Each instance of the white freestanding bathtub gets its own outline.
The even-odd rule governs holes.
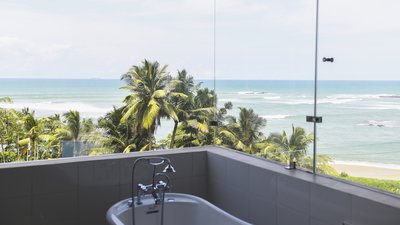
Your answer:
[[[185,194],[171,193],[165,193],[164,214],[164,225],[251,225],[231,215],[205,200],[195,196]],[[161,225],[161,205],[155,205],[154,200],[152,196],[146,196],[141,199],[143,204],[135,206],[135,225]],[[132,208],[128,206],[129,199],[125,199],[113,205],[107,212],[107,220],[110,225],[132,225]]]

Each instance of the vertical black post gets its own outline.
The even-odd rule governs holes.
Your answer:
[[[315,43],[315,69],[314,88],[314,118],[318,117],[317,116],[317,94],[318,66],[318,35],[319,15],[319,0],[316,0],[316,24]],[[313,154],[313,173],[316,174],[317,158],[317,148],[316,144],[317,134],[317,125],[316,127],[317,122],[318,121],[314,120],[314,127]]]
[[[217,109],[216,87],[216,28],[217,6],[217,0],[214,0],[214,6],[213,4],[214,9],[213,28],[213,82],[214,100],[214,108]],[[214,146],[216,142],[216,135],[218,127],[217,125],[214,125],[214,135],[213,142]],[[215,112],[214,121],[217,121],[217,117],[216,113],[218,112]]]

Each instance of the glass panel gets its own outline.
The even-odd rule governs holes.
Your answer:
[[[104,1],[37,2],[21,1],[17,3],[0,3],[0,20],[9,22],[1,24],[0,49],[0,144],[0,161],[32,160],[75,156],[125,152],[174,147],[182,147],[181,143],[171,144],[174,121],[179,119],[178,128],[190,119],[191,113],[197,106],[186,107],[179,104],[183,102],[191,104],[195,102],[190,94],[195,93],[197,86],[190,89],[189,93],[179,94],[178,86],[190,79],[177,82],[178,74],[182,77],[185,73],[198,79],[212,79],[213,61],[213,0],[169,1]],[[185,137],[184,133],[177,131],[175,139]],[[159,63],[158,72],[150,73],[157,67],[155,62]],[[168,65],[163,72],[163,65]]]
[[[336,171],[322,170],[322,172],[376,188],[395,193],[400,194],[400,94],[399,69],[396,63],[400,49],[398,42],[400,35],[398,31],[400,26],[397,22],[400,18],[398,11],[400,4],[393,1],[363,1],[361,8],[356,2],[340,1],[322,2],[321,7],[321,43],[320,47],[321,57],[335,57],[334,63],[326,63],[320,62],[320,73],[318,108],[319,114],[324,117],[324,122],[319,127],[318,140],[319,152],[334,160],[331,165]]]
[[[298,166],[306,168],[311,168],[312,139],[313,125],[306,122],[306,115],[313,115],[314,45],[315,6],[308,1],[285,2],[279,1],[263,1],[237,2],[218,1],[217,8],[217,88],[220,125],[218,129],[216,140],[217,144],[243,151],[283,163],[288,166],[290,160],[296,161]],[[293,134],[296,138],[296,142],[290,141]]]

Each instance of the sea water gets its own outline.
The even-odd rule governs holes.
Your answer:
[[[318,81],[317,115],[323,117],[323,123],[317,125],[317,153],[329,155],[336,160],[394,164],[400,165],[400,81]],[[83,117],[99,118],[111,110],[113,106],[117,107],[123,105],[123,98],[130,93],[119,88],[125,84],[119,80],[87,79],[78,80],[58,79],[0,79],[0,97],[9,96],[14,100],[12,104],[0,103],[0,107],[20,109],[27,107],[35,111],[35,115],[39,117],[51,115],[55,113],[62,114],[70,110],[79,110]],[[215,83],[218,96],[218,105],[222,107],[223,103],[232,102],[234,107],[229,113],[238,117],[239,107],[251,108],[260,116],[267,120],[267,125],[263,130],[264,134],[285,131],[290,134],[292,125],[305,128],[307,132],[313,132],[313,124],[305,121],[306,116],[314,114],[314,81],[218,80]],[[157,139],[165,138],[171,131],[173,126],[172,121],[165,120],[157,131]],[[204,80],[202,86],[214,88],[214,82],[210,80]]]

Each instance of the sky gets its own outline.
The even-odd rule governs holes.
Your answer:
[[[117,79],[133,65],[138,65],[144,58],[168,65],[168,69],[173,75],[178,70],[185,69],[197,79],[212,79],[214,68],[214,7],[213,0],[37,0],[0,0],[0,78],[88,78]],[[310,80],[314,79],[315,11],[315,0],[217,0],[216,27],[216,79]],[[328,80],[399,80],[400,28],[400,1],[389,0],[320,0],[319,79]],[[322,57],[335,57],[335,63],[322,63]]]

